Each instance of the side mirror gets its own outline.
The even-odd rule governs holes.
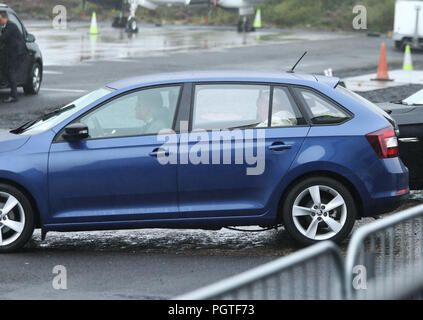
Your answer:
[[[66,141],[73,142],[79,141],[85,139],[89,137],[89,131],[88,126],[82,123],[72,123],[65,127],[63,137]]]
[[[27,34],[26,38],[26,42],[35,42],[36,40],[35,36],[32,34]]]

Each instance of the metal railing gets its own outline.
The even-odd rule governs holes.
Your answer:
[[[343,260],[337,246],[330,241],[326,241],[312,246],[240,274],[238,275],[184,295],[174,298],[178,300],[208,300],[231,299],[236,300],[299,299],[342,299],[346,298]]]
[[[377,278],[371,282],[369,288],[368,286],[369,293],[366,295],[367,299],[384,300],[423,300],[423,264],[420,262],[415,265],[407,266],[393,274],[385,277]],[[362,299],[364,295],[357,294],[353,296],[357,299]],[[413,273],[413,277],[409,275]],[[388,282],[389,286],[386,285]]]
[[[423,205],[419,205],[358,228],[353,234],[348,247],[345,266],[338,247],[330,241],[326,241],[281,258],[238,275],[184,295],[174,298],[184,300],[233,299],[341,299],[423,299]],[[361,267],[365,272],[365,283],[360,283],[359,288],[354,285],[357,276],[355,267]]]
[[[403,286],[407,284],[411,284],[414,278],[421,270],[421,262],[423,258],[423,204],[400,212],[378,221],[373,222],[359,228],[355,231],[349,243],[345,265],[346,269],[345,276],[347,292],[351,293],[348,298],[357,299],[371,299],[382,296],[390,292],[394,293],[399,286]],[[363,266],[366,273],[367,286],[359,288],[352,288],[356,274],[355,273],[354,267]]]

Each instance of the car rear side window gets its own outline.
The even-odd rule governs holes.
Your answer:
[[[296,104],[289,91],[287,87],[275,87],[273,91],[273,102],[271,107],[272,113],[271,127],[281,127],[290,126],[305,125],[306,122],[303,116],[299,110]]]
[[[351,117],[349,114],[330,100],[315,92],[311,90],[302,88],[296,88],[296,90],[307,109],[309,113],[310,119],[313,124],[335,124],[343,122]]]
[[[270,86],[266,85],[242,84],[207,84],[205,85],[197,85],[195,89],[194,106],[192,120],[192,129],[197,130],[201,129],[206,130],[217,130],[241,128],[251,128],[263,126],[266,128],[269,115],[270,97]]]

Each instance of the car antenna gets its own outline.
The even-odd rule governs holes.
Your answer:
[[[292,68],[292,69],[287,72],[290,73],[294,73],[295,71],[295,69],[297,66],[301,61],[307,53],[307,52],[306,50],[303,54],[298,60]]]

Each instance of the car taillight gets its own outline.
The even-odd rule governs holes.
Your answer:
[[[391,126],[386,128],[385,128],[372,133],[367,134],[366,137],[370,144],[373,148],[377,154],[379,158],[393,158],[399,156],[399,152],[398,141],[394,130]]]

